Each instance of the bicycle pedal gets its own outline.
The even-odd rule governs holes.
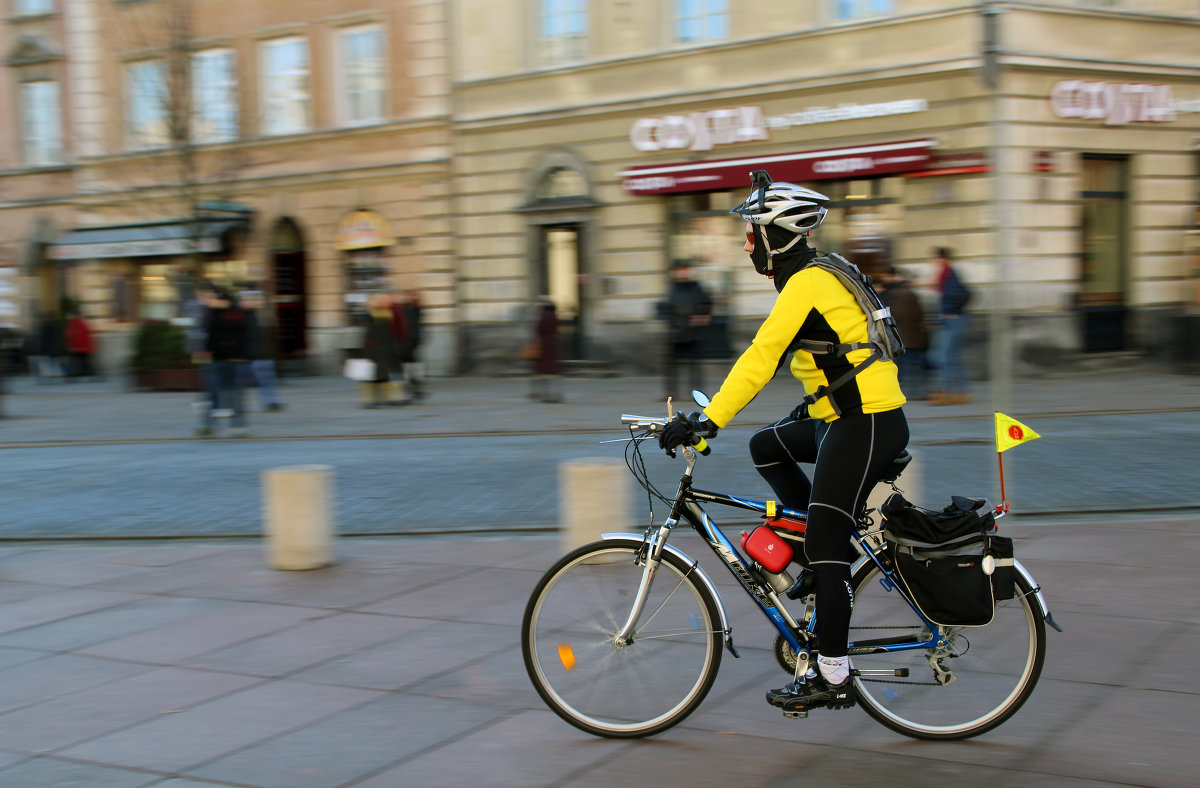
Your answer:
[[[790,719],[806,719],[808,716],[808,710],[803,710],[789,711],[783,711],[782,713],[785,718]]]

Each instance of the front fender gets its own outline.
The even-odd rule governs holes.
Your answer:
[[[693,572],[712,595],[717,605],[722,627],[728,641],[730,639],[731,631],[723,601],[711,579],[703,569],[696,561],[673,545],[668,544],[663,546],[663,550],[672,554],[694,567]],[[637,541],[644,541],[643,534],[627,533],[605,533],[601,535],[601,540],[631,539]]]

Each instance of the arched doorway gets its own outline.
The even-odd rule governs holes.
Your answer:
[[[600,203],[591,196],[591,185],[582,162],[569,151],[550,151],[531,169],[527,187],[527,201],[519,210],[528,216],[527,242],[529,248],[531,299],[544,294],[554,300],[561,322],[560,335],[563,358],[586,359],[591,356],[589,338],[594,320],[591,308],[595,298],[592,265],[592,215]]]
[[[283,361],[304,359],[307,354],[307,264],[304,240],[300,228],[291,218],[283,217],[276,222],[270,236],[270,250],[273,290],[274,313],[277,345],[276,352],[278,358]]]

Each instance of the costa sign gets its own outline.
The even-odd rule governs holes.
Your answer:
[[[1176,120],[1176,109],[1170,85],[1156,84],[1092,82],[1077,80],[1062,80],[1053,85],[1050,97],[1052,110],[1059,118],[1076,118],[1088,120],[1103,120],[1106,125],[1115,126],[1131,123],[1158,123]]]
[[[779,116],[766,116],[761,107],[753,106],[697,112],[686,115],[670,115],[659,118],[645,118],[635,121],[630,130],[630,141],[637,150],[647,152],[681,149],[704,151],[720,145],[766,140],[770,129],[781,130],[814,124],[922,112],[929,108],[925,99],[906,99],[867,104],[845,102],[833,107],[813,107]]]
[[[630,132],[630,141],[637,150],[647,152],[678,149],[709,150],[718,145],[768,139],[767,122],[760,107],[741,107],[734,109],[721,109],[692,113],[688,115],[670,115],[660,118],[646,118],[635,121]]]

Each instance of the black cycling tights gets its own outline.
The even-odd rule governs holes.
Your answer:
[[[805,419],[798,422],[789,416],[753,434],[748,447],[757,470],[769,484],[784,507],[809,511],[804,552],[816,573],[817,615],[821,654],[833,657],[846,656],[852,596],[850,586],[850,535],[858,513],[891,460],[906,447],[909,437],[908,425],[901,408],[886,412],[842,417],[830,423]],[[815,463],[811,483],[797,463],[802,463]]]

